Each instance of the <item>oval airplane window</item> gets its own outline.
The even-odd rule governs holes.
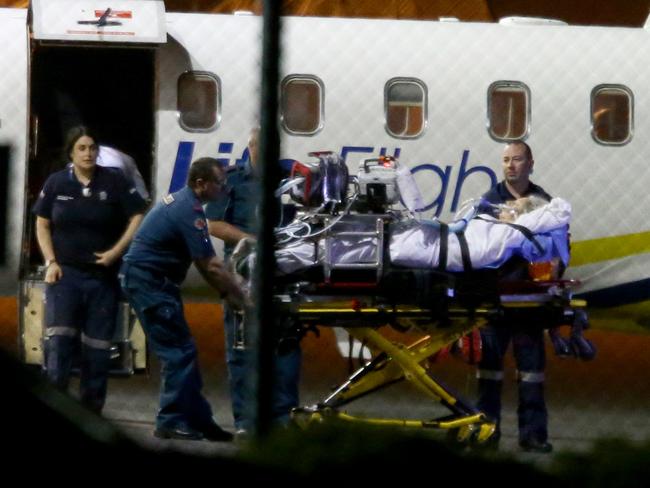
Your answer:
[[[624,145],[631,140],[633,133],[633,95],[630,89],[622,85],[598,85],[591,92],[591,114],[592,136],[596,142],[607,145]]]
[[[221,84],[219,79],[216,75],[207,72],[191,71],[180,75],[177,86],[177,106],[179,123],[184,130],[191,132],[208,132],[216,129],[221,117]]]
[[[404,139],[417,138],[423,134],[427,121],[427,91],[426,86],[422,81],[412,78],[394,78],[386,82],[384,96],[385,122],[385,128],[389,135],[396,138]]]
[[[498,81],[491,84],[488,90],[488,132],[493,139],[502,142],[523,139],[528,135],[530,128],[531,100],[529,88],[523,82],[513,81]]]
[[[281,111],[280,115],[283,128],[290,134],[306,136],[315,134],[322,129],[324,117],[324,85],[320,79],[311,75],[288,75],[281,83]]]

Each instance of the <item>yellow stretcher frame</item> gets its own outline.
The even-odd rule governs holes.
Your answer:
[[[334,419],[341,421],[377,425],[424,429],[445,429],[459,441],[480,445],[485,443],[494,435],[496,424],[484,414],[438,382],[428,370],[428,359],[442,349],[476,328],[488,324],[492,318],[506,315],[512,311],[516,313],[539,313],[541,308],[554,310],[556,316],[566,318],[569,325],[575,310],[587,307],[585,301],[541,294],[533,295],[502,297],[501,305],[497,308],[450,309],[443,327],[431,321],[422,328],[423,317],[431,316],[428,310],[410,306],[397,307],[387,310],[383,307],[349,308],[336,303],[306,303],[295,305],[291,313],[301,322],[315,323],[333,318],[351,322],[367,323],[372,321],[372,317],[383,318],[387,316],[399,323],[415,320],[420,321],[419,328],[428,334],[408,345],[389,340],[374,327],[343,327],[351,336],[369,346],[375,353],[372,360],[355,372],[330,395],[316,405],[294,409],[291,417],[297,425],[304,427]],[[384,387],[406,379],[426,395],[447,407],[452,413],[449,417],[430,420],[413,420],[355,417],[339,410],[344,405]]]

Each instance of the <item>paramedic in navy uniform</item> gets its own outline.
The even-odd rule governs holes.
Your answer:
[[[210,285],[220,292],[223,299],[233,308],[240,309],[245,305],[246,299],[234,276],[225,269],[212,248],[202,204],[218,197],[224,188],[225,177],[216,159],[202,157],[191,164],[187,185],[182,190],[166,196],[149,212],[135,236],[123,263],[120,275],[123,290],[136,313],[155,352],[162,364],[160,403],[154,435],[158,437],[193,440],[229,441],[233,435],[221,429],[213,420],[211,407],[201,392],[202,384],[195,343],[184,316],[180,287],[192,262]]]
[[[492,439],[492,445],[498,445],[500,434],[501,406],[501,397],[503,377],[503,360],[510,341],[513,343],[513,353],[516,361],[519,396],[518,414],[519,440],[520,447],[526,451],[547,453],[552,451],[552,446],[547,440],[547,412],[544,397],[544,375],[545,363],[544,334],[542,329],[527,330],[524,324],[506,324],[502,326],[481,328],[482,346],[482,356],[477,373],[479,397],[477,407],[497,422],[497,430]],[[502,161],[505,179],[482,196],[490,203],[501,204],[524,197],[534,195],[550,201],[551,197],[540,187],[532,183],[529,179],[533,169],[534,161],[530,147],[524,141],[515,141],[505,145]]]
[[[128,246],[141,220],[146,204],[119,170],[99,167],[96,163],[98,151],[97,141],[86,127],[73,127],[66,136],[65,153],[73,165],[51,175],[47,180],[35,205],[37,241],[46,263],[45,318],[46,323],[44,349],[47,378],[61,390],[67,390],[70,372],[76,348],[76,335],[81,334],[81,353],[80,397],[82,404],[100,414],[105,401],[110,360],[110,346],[115,331],[119,293],[117,273],[121,256]]]
[[[210,234],[224,241],[225,256],[229,257],[238,241],[245,237],[253,238],[256,231],[256,214],[259,195],[259,183],[254,171],[258,160],[258,150],[259,128],[253,128],[250,133],[248,144],[249,158],[243,166],[228,169],[228,192],[217,201],[209,203],[206,208]],[[224,326],[226,346],[226,352],[233,416],[238,437],[244,438],[252,426],[252,414],[255,400],[251,382],[250,365],[252,361],[251,352],[238,338],[237,326],[243,326],[239,317],[229,306],[224,306]],[[273,392],[272,401],[272,419],[275,424],[280,426],[288,424],[291,409],[298,406],[299,394],[299,380],[302,357],[298,337],[282,337],[274,356]]]

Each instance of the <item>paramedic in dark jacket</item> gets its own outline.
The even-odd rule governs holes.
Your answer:
[[[175,193],[167,195],[148,213],[125,256],[120,275],[123,290],[141,322],[152,348],[162,363],[160,403],[154,435],[161,438],[221,441],[231,440],[233,435],[221,429],[213,420],[211,407],[201,392],[202,384],[195,343],[184,316],[180,287],[192,262],[210,285],[216,289],[231,307],[241,310],[247,299],[233,276],[216,257],[208,233],[202,204],[218,197],[225,185],[225,175],[214,158],[201,158],[191,164],[187,186]]]
[[[206,208],[210,234],[224,241],[224,248],[226,257],[230,256],[236,244],[243,238],[255,238],[257,213],[259,195],[259,181],[255,173],[258,155],[259,128],[255,128],[251,131],[248,143],[249,158],[243,166],[228,169],[228,192],[217,201],[209,203]],[[255,401],[250,369],[253,351],[245,342],[245,332],[241,314],[236,313],[230,306],[224,306],[224,325],[226,344],[226,357],[228,369],[233,415],[238,437],[246,437],[252,426]],[[299,381],[302,355],[297,337],[289,331],[278,331],[279,341],[274,358],[272,409],[271,416],[275,426],[288,424],[291,409],[298,406],[299,394]]]
[[[544,332],[541,328],[527,330],[526,324],[502,324],[495,327],[489,326],[481,329],[482,345],[482,356],[477,374],[479,395],[477,407],[497,422],[497,431],[490,441],[494,446],[498,445],[500,434],[501,406],[501,397],[503,378],[503,360],[509,344],[512,340],[514,357],[516,361],[519,396],[518,419],[520,447],[526,451],[547,453],[552,451],[552,446],[547,440],[547,412],[544,397],[544,373],[545,365]],[[505,179],[482,196],[491,204],[503,204],[520,198],[534,195],[550,202],[551,198],[542,188],[529,181],[534,163],[530,147],[524,141],[515,141],[505,145],[502,161]]]
[[[46,265],[44,364],[48,379],[61,390],[67,390],[78,335],[81,341],[80,401],[94,412],[100,413],[105,401],[110,360],[110,346],[115,332],[119,292],[117,277],[119,262],[141,220],[146,204],[119,170],[98,166],[96,162],[98,151],[97,141],[86,127],[74,127],[68,133],[65,145],[65,155],[70,158],[72,164],[48,178],[35,205],[37,240]]]

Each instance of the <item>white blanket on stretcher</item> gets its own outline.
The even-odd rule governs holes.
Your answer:
[[[473,268],[496,268],[513,256],[518,255],[531,262],[546,261],[557,256],[566,266],[569,260],[568,237],[568,227],[571,217],[571,205],[561,198],[554,198],[551,202],[537,209],[518,217],[513,223],[530,229],[539,248],[519,230],[489,217],[471,220],[464,231]],[[402,223],[391,233],[390,248],[391,262],[396,265],[421,268],[437,267],[440,251],[440,232],[438,228],[416,221]],[[458,237],[454,234],[450,234],[448,240],[447,271],[463,271],[463,263]]]
[[[557,257],[567,266],[569,260],[568,237],[568,227],[571,217],[571,205],[561,198],[554,198],[551,202],[516,219],[514,223],[530,230],[539,248],[519,230],[487,216],[470,221],[464,231],[473,269],[498,267],[511,257],[517,255],[531,262],[544,261]],[[399,222],[391,230],[389,247],[391,264],[416,268],[437,268],[440,251],[440,229],[430,223],[414,220]],[[324,239],[316,243],[300,241],[276,250],[277,267],[281,274],[287,274],[323,263],[325,258]],[[353,239],[341,238],[333,241],[331,261],[337,263],[371,263],[376,259],[378,239],[373,236]],[[450,271],[463,271],[462,254],[457,236],[450,233],[448,238],[447,261],[446,269]]]

